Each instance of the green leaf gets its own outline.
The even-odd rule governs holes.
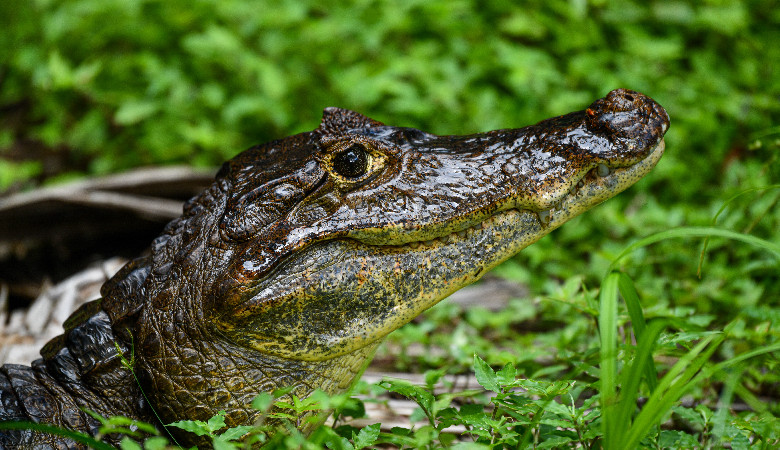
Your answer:
[[[749,450],[752,446],[750,440],[746,436],[741,433],[738,433],[732,438],[731,443],[731,448],[735,450]]]
[[[575,440],[573,438],[562,436],[558,436],[549,438],[535,446],[536,449],[540,449],[561,448],[568,446],[566,445]]]
[[[667,325],[666,321],[658,320],[651,323],[649,327],[642,333],[634,359],[625,366],[621,375],[621,393],[615,417],[611,419],[615,421],[614,425],[619,432],[617,439],[622,439],[629,428],[636,406],[642,374],[649,373],[645,366],[654,364],[652,354],[657,338]]]
[[[505,386],[510,385],[514,382],[517,375],[517,372],[513,363],[509,361],[500,371],[496,373],[497,382],[501,385]]]
[[[144,422],[122,416],[112,416],[105,421],[104,424],[107,428],[117,428],[122,427],[124,428],[135,427],[139,430],[151,434],[159,434],[159,432],[155,426]]]
[[[275,402],[274,400],[274,405],[276,408],[290,410],[294,410],[295,406],[294,403],[290,403],[289,401],[280,400],[276,400]]]
[[[194,421],[190,420],[177,421],[177,422],[170,423],[166,426],[171,426],[179,428],[185,431],[191,432],[199,436],[210,436],[213,430],[209,427],[207,423],[199,420]]]
[[[157,437],[152,437],[144,441],[144,450],[164,450],[168,447],[169,443],[167,438],[160,436],[155,436]]]
[[[43,168],[41,161],[33,161],[13,162],[2,159],[0,159],[0,192],[1,192],[18,182],[21,182],[38,175],[42,172]]]
[[[682,431],[674,430],[662,430],[659,437],[658,444],[661,448],[695,448],[699,447],[697,439],[689,434]]]
[[[334,412],[334,416],[339,417],[364,418],[367,416],[364,402],[358,398],[349,398],[339,405]]]
[[[120,442],[120,449],[123,450],[144,450],[142,446],[130,438],[126,436],[125,435]]]
[[[415,429],[414,435],[416,448],[423,448],[427,447],[434,442],[438,435],[438,431],[433,427],[429,425],[425,425]]]
[[[225,416],[226,412],[224,411],[220,411],[210,419],[207,423],[209,430],[213,432],[217,431],[225,427]]]
[[[240,448],[238,444],[226,441],[218,437],[214,437],[212,440],[212,443],[214,450],[234,450]]]
[[[747,189],[731,197],[725,201],[723,203],[715,215],[713,216],[711,224],[714,226],[717,222],[719,216],[725,211],[728,206],[738,198],[748,193],[771,189],[780,189],[780,184],[775,184],[775,185],[756,187]],[[709,237],[706,237],[703,242],[699,260],[697,274],[701,274],[704,259],[709,241]]]
[[[431,414],[434,401],[433,395],[422,388],[418,386],[416,386],[405,380],[396,380],[386,378],[380,382],[380,386],[393,392],[395,392],[405,396],[415,401],[423,410],[427,416]]]
[[[256,428],[252,426],[241,425],[227,429],[227,430],[219,435],[220,439],[226,440],[227,441],[236,440],[242,437]]]
[[[671,411],[676,414],[691,424],[696,425],[702,429],[705,425],[705,418],[697,411],[691,408],[680,406],[674,406]],[[696,405],[699,406],[704,406],[702,405]]]
[[[0,422],[0,430],[31,430],[66,437],[73,440],[78,443],[84,444],[96,450],[115,450],[112,446],[97,440],[91,436],[81,433],[47,424],[23,421],[13,421],[9,422]]]
[[[484,388],[497,393],[501,393],[501,389],[498,383],[496,375],[492,368],[483,360],[478,355],[474,354],[474,359],[473,366],[478,383]]]
[[[350,443],[348,439],[340,436],[336,436],[327,441],[326,442],[326,446],[333,450],[354,450],[354,446]]]
[[[451,447],[452,449],[457,450],[488,450],[492,448],[491,446],[479,443],[471,442],[459,442]]]
[[[679,227],[674,229],[656,233],[640,240],[628,246],[617,256],[613,260],[608,270],[610,272],[614,269],[622,258],[636,249],[661,241],[673,238],[698,237],[721,237],[739,241],[749,244],[772,253],[776,258],[780,258],[780,245],[748,234],[739,233],[724,229],[713,227]]]
[[[252,407],[257,410],[265,412],[269,410],[272,405],[274,400],[274,396],[266,392],[262,392],[255,397],[252,402]]]
[[[618,437],[622,442],[623,448],[634,448],[650,431],[682,396],[695,385],[692,381],[695,375],[708,360],[723,339],[723,335],[719,336],[712,335],[705,338],[688,353],[684,355],[667,373],[661,380],[656,389],[643,407],[630,429],[620,433]]]
[[[620,292],[624,300],[631,319],[633,329],[637,341],[640,341],[645,330],[646,324],[639,297],[633,282],[625,273],[621,272],[618,283]],[[645,364],[644,376],[651,393],[656,388],[658,375],[654,364]]]
[[[447,367],[436,370],[429,370],[425,372],[424,376],[426,385],[429,389],[433,389],[434,385],[443,377],[446,372]]]
[[[412,446],[416,443],[413,438],[413,433],[409,429],[401,427],[393,427],[389,434],[382,434],[382,440],[387,443],[393,444],[400,448],[403,447],[410,447],[415,448]]]
[[[458,437],[457,435],[449,433],[441,433],[438,435],[438,439],[441,446],[445,448],[451,447],[453,443]]]
[[[353,440],[355,449],[361,449],[373,445],[376,441],[380,433],[381,424],[377,423],[365,427],[358,432],[356,436],[353,432]]]
[[[292,386],[289,386],[277,389],[276,389],[272,392],[272,396],[275,398],[279,398],[288,394],[294,390],[295,388]]]
[[[126,126],[135,124],[153,115],[159,108],[156,102],[140,100],[133,100],[125,103],[117,110],[114,116],[114,121],[116,124]]]

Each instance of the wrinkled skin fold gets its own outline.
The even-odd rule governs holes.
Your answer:
[[[31,367],[7,365],[0,368],[0,420],[34,420],[95,434],[99,424],[80,410],[85,407],[105,416],[122,415],[154,423],[153,408],[165,424],[179,420],[205,420],[225,409],[229,426],[254,423],[260,418],[250,405],[256,394],[291,385],[301,398],[317,388],[333,393],[347,390],[386,335],[576,215],[624,190],[652,170],[664,151],[663,136],[670,124],[666,112],[648,96],[620,88],[582,110],[525,127],[464,136],[437,136],[411,128],[392,127],[348,110],[327,108],[318,129],[250,148],[224,164],[211,187],[185,205],[183,215],[169,224],[145,256],[132,261],[102,287],[103,298],[84,306],[65,323],[65,333],[47,344]],[[9,448],[39,445],[76,446],[70,440],[28,431],[0,431],[0,444]],[[194,436],[183,432],[175,438],[184,446],[202,443]],[[134,369],[146,398],[121,359],[134,357]]]

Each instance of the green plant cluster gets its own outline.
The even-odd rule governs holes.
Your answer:
[[[557,361],[541,364],[495,348],[510,345],[516,334],[509,329],[516,324],[516,304],[491,321],[469,312],[443,312],[440,306],[424,324],[434,324],[434,341],[449,332],[441,329],[454,322],[477,342],[486,322],[494,328],[490,348],[482,351],[492,359],[513,358],[498,371],[475,353],[464,369],[461,353],[476,346],[458,345],[457,337],[440,341],[451,344],[443,359],[431,360],[426,351],[418,364],[440,366],[426,371],[424,387],[388,377],[372,386],[362,381],[352,392],[331,396],[319,391],[304,399],[291,394],[291,387],[259,395],[251,405],[264,413],[264,423],[227,428],[223,411],[206,421],[184,420],[165,425],[206,437],[216,450],[244,449],[259,445],[269,450],[290,448],[352,450],[382,445],[413,449],[581,448],[709,448],[727,443],[732,449],[771,449],[780,444],[780,421],[777,402],[765,403],[751,392],[759,384],[777,385],[780,343],[769,327],[746,331],[743,318],[735,318],[718,332],[703,327],[712,319],[683,310],[667,311],[648,321],[635,283],[623,272],[610,272],[602,281],[597,299],[573,284],[564,288],[570,291],[560,303],[577,306],[584,318],[593,320],[595,327],[578,331],[586,348],[579,350],[569,342],[559,343]],[[121,417],[103,418],[90,413],[103,424],[96,437],[35,423],[0,423],[0,429],[26,428],[65,436],[98,449],[111,448],[101,440],[106,436],[122,435],[121,450],[164,450],[176,445],[153,426]],[[344,419],[365,417],[365,401],[377,401],[376,390],[385,390],[407,398],[418,405],[407,426],[383,431],[379,422],[362,428],[340,423]],[[716,228],[690,227],[655,234],[628,247],[613,262],[636,249],[669,239],[703,236],[727,237],[764,250],[780,261],[780,245],[747,235]],[[448,372],[465,370],[474,372],[480,389],[457,388],[443,378]],[[746,338],[762,344],[731,356],[727,344],[745,342]],[[320,424],[333,412],[333,423],[319,426],[308,437],[297,431],[305,422]],[[749,408],[740,412],[728,411],[737,395]],[[560,339],[572,332],[552,329],[546,334]],[[392,340],[403,339],[413,327],[404,327]],[[554,346],[540,332],[536,345]],[[695,400],[687,405],[680,403],[684,395]],[[122,361],[132,371],[133,359]]]
[[[570,379],[546,380],[523,378],[511,361],[497,371],[475,354],[472,367],[481,389],[456,390],[451,383],[443,383],[450,389],[442,394],[436,389],[448,369],[429,370],[425,374],[425,386],[417,386],[406,381],[387,378],[372,386],[363,383],[354,390],[370,401],[370,388],[381,388],[408,398],[419,406],[409,420],[423,423],[382,431],[379,422],[359,429],[349,425],[336,426],[340,419],[365,417],[364,401],[345,394],[330,396],[318,390],[305,400],[290,394],[290,388],[259,395],[251,405],[265,414],[265,419],[277,420],[275,425],[260,424],[227,428],[224,410],[207,421],[184,420],[166,425],[209,438],[214,450],[236,450],[259,445],[266,449],[310,449],[357,450],[378,445],[388,445],[402,449],[441,448],[466,449],[525,448],[543,449],[569,447],[618,449],[633,448],[684,448],[707,447],[727,441],[733,449],[772,448],[780,442],[780,421],[770,414],[750,414],[735,420],[712,410],[705,404],[687,407],[677,405],[680,399],[707,378],[726,369],[738,367],[747,360],[780,350],[780,344],[769,345],[707,367],[710,356],[725,339],[725,334],[691,335],[679,340],[689,349],[658,382],[653,353],[661,332],[671,324],[658,320],[648,323],[644,320],[633,283],[623,274],[614,273],[605,279],[600,300],[601,310],[599,318],[601,381],[590,384]],[[166,450],[174,444],[151,425],[120,417],[105,418],[89,413],[102,423],[98,436],[94,437],[37,423],[1,423],[0,429],[21,427],[63,435],[98,449],[111,448],[101,440],[105,436],[121,434],[120,449],[125,450]],[[638,345],[622,344],[624,361],[618,357],[617,323],[618,290],[622,294],[632,317],[633,332],[638,336]],[[690,430],[660,429],[662,418],[674,415],[689,423]],[[305,422],[322,423],[332,412],[335,417],[332,426],[320,426],[308,437],[297,430]],[[637,412],[638,389],[643,382],[651,393],[645,405]],[[732,396],[736,378],[730,378],[727,390]],[[454,434],[450,427],[461,427],[465,430]],[[617,367],[621,361],[625,363],[618,374]]]
[[[261,1],[37,0],[0,5],[0,106],[3,117],[0,137],[2,188],[36,175],[57,175],[43,162],[57,155],[64,169],[100,174],[148,164],[183,163],[213,166],[251,145],[314,127],[324,106],[350,107],[392,124],[415,126],[432,132],[456,134],[522,125],[584,107],[615,87],[628,87],[652,95],[671,112],[673,126],[668,143],[674,153],[654,183],[677,181],[692,167],[699,173],[678,187],[687,195],[705,193],[719,173],[702,168],[721,163],[735,149],[749,152],[748,145],[768,132],[777,137],[780,48],[780,21],[772,0],[674,1],[528,1],[520,5],[502,1],[370,1],[320,2],[308,0]]]

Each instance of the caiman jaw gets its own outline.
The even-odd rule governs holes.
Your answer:
[[[665,148],[665,141],[662,137],[646,158],[632,166],[626,167],[610,168],[606,165],[602,164],[591,170],[575,184],[572,190],[566,195],[562,201],[549,210],[537,211],[540,222],[544,227],[548,227],[552,230],[563,224],[571,218],[612,197],[626,189],[650,172],[663,155]]]
[[[659,161],[665,149],[665,143],[662,138],[646,158],[632,166],[612,168],[606,174],[603,167],[590,170],[555,207],[543,212],[513,207],[510,202],[490,217],[464,229],[426,241],[415,241],[399,246],[382,246],[382,250],[371,250],[371,244],[359,244],[367,254],[386,252],[395,263],[394,268],[395,273],[373,273],[376,278],[388,277],[382,284],[386,286],[396,285],[391,281],[403,271],[399,264],[404,261],[411,267],[407,270],[423,272],[430,289],[425,292],[419,292],[417,298],[407,293],[407,301],[396,304],[382,322],[360,324],[360,333],[366,337],[352,342],[361,342],[377,340],[404,324],[459,289],[477,280],[494,267],[547,234],[570,219],[623,191],[647,174]],[[466,271],[453,266],[463,259],[469,260]]]
[[[524,129],[504,130],[463,137],[405,136],[405,131],[392,128],[366,129],[359,140],[373,139],[378,150],[384,145],[396,149],[386,157],[396,165],[393,174],[372,185],[342,193],[342,197],[328,196],[336,191],[332,189],[292,217],[319,217],[320,212],[334,211],[327,217],[287,235],[284,248],[294,248],[267,274],[221,297],[223,302],[215,321],[220,331],[233,340],[262,353],[295,360],[326,361],[370,346],[463,286],[478,280],[483,274],[570,219],[626,189],[650,171],[664,154],[663,134],[668,126],[668,116],[656,102],[633,91],[615,90],[583,111],[554,118]],[[440,147],[450,141],[452,149]],[[247,261],[238,259],[244,268]]]

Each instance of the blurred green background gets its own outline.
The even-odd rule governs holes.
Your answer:
[[[354,109],[390,124],[418,127],[436,133],[461,134],[503,127],[516,127],[581,108],[619,86],[646,92],[667,108],[674,124],[668,136],[669,154],[652,179],[656,186],[675,184],[675,194],[700,203],[718,195],[725,176],[730,185],[762,182],[752,177],[739,178],[754,163],[768,162],[777,149],[780,83],[780,9],[775,1],[533,1],[516,3],[503,1],[276,1],[39,0],[2,3],[0,43],[0,189],[15,189],[65,174],[104,174],[138,166],[177,163],[214,166],[250,145],[316,127],[322,107],[337,106]]]
[[[520,255],[522,265],[512,274],[539,288],[552,276],[561,279],[583,273],[592,281],[599,280],[612,257],[632,238],[679,225],[707,225],[728,198],[747,189],[780,183],[780,8],[769,0],[657,1],[467,1],[463,0],[321,1],[39,0],[0,3],[0,191],[12,192],[79,176],[105,174],[147,165],[184,164],[213,167],[251,145],[317,127],[323,107],[338,106],[353,109],[392,125],[412,126],[440,134],[460,134],[524,125],[584,107],[614,88],[625,87],[646,93],[664,106],[672,117],[665,156],[657,168],[635,187]],[[780,296],[776,262],[766,254],[725,243],[726,253],[713,252],[721,263],[711,267],[711,285],[695,278],[696,246],[682,253],[679,241],[655,247],[655,254],[637,253],[634,260],[649,266],[647,281],[665,289],[662,295],[700,296],[702,288],[728,305],[735,295],[755,303],[766,295]],[[780,238],[779,190],[767,189],[739,197],[719,219],[719,224],[777,242]],[[731,263],[750,260],[752,265],[741,274],[734,273]],[[723,277],[740,280],[728,289],[723,286]],[[708,309],[710,302],[695,302]]]

